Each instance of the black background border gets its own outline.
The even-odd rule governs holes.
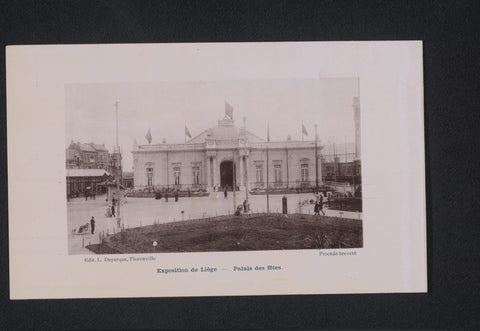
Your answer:
[[[173,328],[230,329],[407,328],[480,329],[478,293],[480,288],[479,207],[480,188],[479,171],[479,71],[480,7],[478,1],[112,1],[42,1],[5,1],[0,6],[0,68],[3,79],[0,83],[0,139],[2,143],[0,157],[0,266],[1,274],[0,329],[106,329]],[[427,203],[428,294],[385,294],[164,298],[9,301],[8,232],[5,61],[4,47],[8,45],[39,44],[214,42],[277,41],[347,41],[352,40],[422,40],[424,56],[424,90]]]

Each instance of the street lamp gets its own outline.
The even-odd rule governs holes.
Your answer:
[[[317,194],[319,190],[318,181],[318,162],[317,139],[317,124],[315,124],[315,160],[315,166],[316,184],[316,192]]]

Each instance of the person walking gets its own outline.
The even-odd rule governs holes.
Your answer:
[[[228,195],[227,190],[227,186],[225,186],[224,189],[224,198],[226,199]]]
[[[247,202],[248,201],[244,200],[243,205],[244,213],[247,213]]]
[[[94,234],[95,226],[95,221],[93,216],[92,216],[90,221],[91,233],[92,234]]]
[[[178,202],[178,191],[175,191],[174,195],[175,199],[175,202]]]
[[[168,191],[165,191],[165,202],[168,202]]]
[[[115,217],[115,205],[112,205],[111,210],[112,217]]]
[[[315,201],[314,209],[314,213],[315,215],[319,215],[319,201],[317,201],[319,200]]]

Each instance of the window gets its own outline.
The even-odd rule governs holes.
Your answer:
[[[346,165],[346,174],[347,176],[351,176],[352,174],[352,166],[350,165]]]
[[[327,166],[326,168],[326,172],[327,176],[333,176],[335,175],[334,168],[333,166]]]
[[[279,183],[279,182],[283,181],[281,179],[281,166],[280,164],[276,164],[275,166],[274,164],[274,176],[275,182]]]
[[[90,155],[89,159],[90,163],[94,163],[95,161],[95,156],[91,155]]]
[[[193,184],[200,184],[200,168],[198,167],[193,167]]]
[[[174,171],[175,185],[179,185],[180,183],[180,176],[181,172],[180,171],[180,167],[174,167],[173,169]]]
[[[301,181],[304,182],[308,181],[308,164],[304,163],[302,164],[301,165]]]
[[[147,186],[152,186],[153,184],[153,168],[146,168],[147,180]]]
[[[263,165],[257,165],[255,166],[256,174],[256,182],[259,183],[263,183]]]

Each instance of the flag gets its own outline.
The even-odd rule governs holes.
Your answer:
[[[185,125],[185,135],[189,137],[190,139],[191,137],[191,135],[187,127]]]
[[[308,136],[308,132],[307,132],[306,128],[302,122],[302,134]]]
[[[149,144],[151,143],[152,137],[150,129],[150,127],[145,137]]]
[[[233,119],[233,107],[229,104],[226,102],[225,103],[225,115],[229,117],[231,119]]]

